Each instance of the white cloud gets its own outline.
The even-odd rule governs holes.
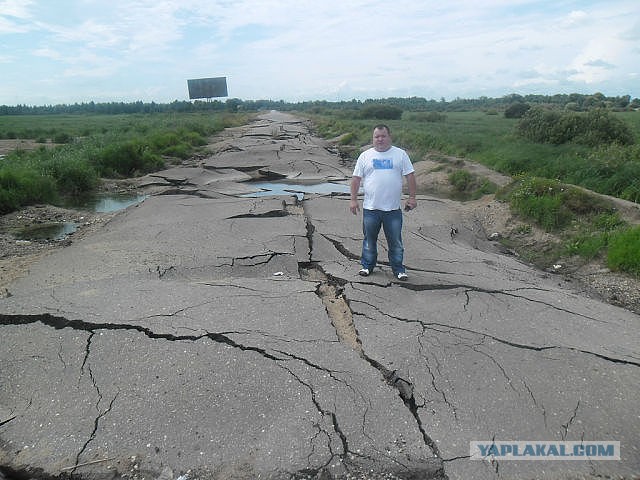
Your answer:
[[[0,2],[0,34],[24,33],[29,31],[29,28],[25,21],[31,18],[30,7],[35,1],[30,0],[5,0]]]
[[[60,60],[65,57],[58,51],[48,47],[43,48],[39,48],[33,51],[34,56],[42,57],[55,60]]]
[[[89,19],[79,24],[70,26],[47,25],[43,26],[53,34],[52,40],[57,43],[63,44],[67,47],[82,49],[101,48],[107,48],[116,47],[123,43],[124,38],[118,31],[116,27],[103,23],[98,23],[93,19]]]
[[[2,0],[0,3],[0,16],[5,16],[18,18],[22,19],[29,18],[32,16],[30,8],[36,2],[33,0]]]
[[[618,39],[613,37],[605,37],[591,39],[570,64],[570,68],[576,72],[569,76],[569,80],[583,82],[590,84],[603,81],[608,79],[615,75],[615,66],[621,59],[625,51],[625,43]]]
[[[585,23],[590,19],[587,13],[581,10],[576,11],[572,11],[561,21],[561,25],[565,27],[570,27],[577,26],[581,25]]]
[[[524,93],[556,93],[553,88],[608,90],[606,85],[629,90],[610,93],[639,95],[630,66],[640,63],[638,43],[640,36],[640,7],[635,0],[543,2],[524,0],[460,0],[449,2],[426,0],[400,0],[395,2],[284,0],[111,0],[58,0],[54,9],[49,1],[0,1],[15,16],[6,16],[0,7],[0,31],[14,29],[6,35],[7,51],[16,51],[23,60],[13,75],[24,75],[26,88],[30,82],[31,68],[41,68],[40,77],[59,78],[62,71],[68,75],[56,85],[52,81],[47,88],[59,96],[82,91],[69,86],[75,78],[95,78],[95,92],[132,95],[155,95],[144,100],[169,101],[186,96],[185,78],[227,75],[230,95],[246,99],[269,98],[290,100],[328,98],[368,98],[383,94],[416,95],[434,98],[459,96],[504,95],[520,89]],[[7,101],[0,93],[0,104]],[[110,88],[115,83],[123,88]]]

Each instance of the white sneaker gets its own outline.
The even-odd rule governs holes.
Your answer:
[[[363,269],[360,269],[358,273],[359,273],[360,276],[369,276],[370,272],[370,270],[366,268],[361,268]]]
[[[405,281],[408,279],[408,275],[404,272],[401,272],[396,275],[396,276],[398,280]]]

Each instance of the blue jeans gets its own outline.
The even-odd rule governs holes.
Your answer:
[[[377,241],[379,232],[382,225],[387,242],[388,250],[388,258],[394,275],[405,271],[403,264],[403,256],[404,250],[401,235],[403,219],[401,209],[389,211],[363,209],[363,232],[364,236],[363,243],[361,261],[362,266],[372,271],[376,265],[377,261]]]

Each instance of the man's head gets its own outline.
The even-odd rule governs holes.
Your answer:
[[[390,149],[392,143],[391,134],[390,130],[388,126],[383,124],[379,124],[374,127],[373,134],[373,145],[376,151],[380,152],[384,152]]]

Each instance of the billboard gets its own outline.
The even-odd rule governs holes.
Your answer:
[[[221,97],[226,97],[228,94],[227,90],[226,77],[218,77],[212,78],[191,79],[187,80],[190,99]]]

